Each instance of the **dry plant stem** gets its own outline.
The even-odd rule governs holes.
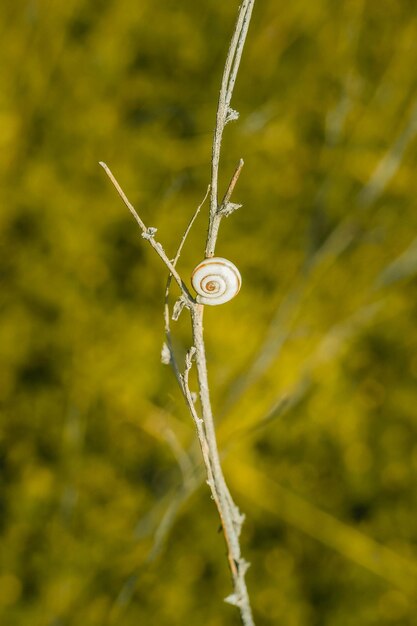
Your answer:
[[[165,330],[166,344],[168,348],[170,357],[170,363],[173,368],[176,377],[182,390],[182,384],[180,378],[180,373],[177,361],[175,357],[172,341],[171,332],[169,298],[170,290],[173,276],[171,272],[167,279],[165,294],[164,319],[165,323]],[[175,268],[180,257],[184,244],[198,215],[208,196],[210,189],[210,184],[202,201],[194,213],[184,233],[172,263]]]
[[[173,276],[181,290],[184,296],[189,303],[193,302],[194,300],[171,261],[167,256],[161,244],[156,241],[154,235],[156,229],[146,227],[146,226],[129,200],[115,177],[108,166],[103,162],[98,162],[103,168],[125,204],[142,230],[142,235],[144,239],[146,239],[168,268],[170,272]]]
[[[239,608],[244,626],[253,626],[253,620],[244,576],[248,566],[241,555],[239,537],[244,518],[233,501],[225,481],[221,466],[209,394],[209,388],[203,334],[203,305],[193,304],[190,308],[192,323],[193,346],[187,354],[185,372],[181,376],[173,351],[171,339],[169,306],[168,301],[172,275],[168,276],[165,298],[165,323],[166,339],[170,355],[170,359],[194,422],[195,423],[207,476],[207,481],[220,516],[228,551],[228,558],[234,585],[234,594],[227,600]],[[189,386],[189,375],[194,357],[196,362],[202,419],[198,415]],[[183,236],[173,262],[174,268],[178,261],[185,241],[196,218],[207,197],[210,185],[202,202],[194,214]],[[227,206],[243,166],[243,160],[240,160],[226,192],[221,206]]]
[[[241,556],[239,537],[244,517],[239,511],[232,499],[223,476],[216,438],[214,423],[210,402],[206,360],[203,336],[203,305],[196,304],[191,298],[188,303],[192,320],[193,346],[187,354],[185,372],[181,376],[176,363],[174,367],[182,390],[196,427],[207,475],[207,481],[220,516],[228,550],[228,558],[234,585],[234,593],[227,598],[228,602],[238,607],[244,626],[254,626],[245,579],[245,575],[248,565]],[[197,210],[185,233],[176,256],[173,262],[169,261],[161,245],[156,243],[153,238],[145,237],[165,263],[181,288],[184,296],[187,297],[188,292],[174,266],[178,259],[184,242],[198,212]],[[195,357],[199,385],[202,414],[201,419],[196,411],[188,380],[193,357]],[[148,235],[149,231],[129,200],[110,170],[104,163],[100,163],[104,169],[144,233]]]
[[[243,626],[254,626],[248,593],[245,580],[245,574],[249,564],[241,556],[239,537],[244,518],[233,501],[226,484],[221,466],[210,400],[209,389],[203,332],[203,305],[196,304],[191,307],[192,327],[202,415],[206,443],[208,447],[208,459],[204,457],[209,478],[208,483],[217,506],[221,520],[228,551],[228,558],[234,586],[234,593],[225,600],[238,607],[240,611]]]
[[[221,211],[226,208],[231,198],[234,189],[239,177],[244,164],[243,159],[240,159],[235,171],[230,182],[224,197],[219,210]]]
[[[192,322],[193,346],[188,353],[186,359],[186,366],[184,374],[180,374],[176,365],[176,371],[179,382],[196,427],[207,475],[207,481],[218,510],[228,550],[228,559],[233,581],[234,593],[225,600],[238,607],[244,626],[254,626],[248,593],[245,580],[245,574],[249,564],[241,556],[239,537],[244,518],[233,501],[225,481],[220,461],[210,400],[206,360],[203,333],[203,314],[204,306],[191,301],[188,305],[190,310]],[[188,380],[193,357],[196,363],[202,414],[201,419],[196,411]],[[133,214],[144,232],[148,232],[140,217],[130,204],[126,196],[109,170],[105,168],[117,190]],[[174,276],[175,268],[165,255],[161,246],[157,244],[156,250]],[[179,285],[183,284],[179,276]]]
[[[235,171],[229,184],[228,188],[221,204],[210,222],[209,228],[210,238],[210,246],[206,251],[206,257],[210,257],[214,256],[215,247],[222,218],[233,211],[228,210],[230,198],[240,175],[244,163],[243,159],[240,159]],[[242,205],[235,205],[234,208],[237,208]]]
[[[190,308],[192,322],[193,354],[196,364],[202,416],[202,421],[197,417],[188,386],[188,373],[191,361],[189,356],[186,369],[187,377],[183,376],[183,386],[188,405],[195,421],[212,496],[217,506],[228,550],[228,559],[233,581],[234,593],[225,600],[238,607],[243,626],[255,626],[245,579],[245,575],[248,565],[241,555],[239,536],[244,518],[233,501],[225,481],[220,460],[210,399],[203,329],[203,317],[204,305],[193,304]],[[205,257],[214,256],[220,223],[240,174],[244,160],[240,160],[220,206],[218,202],[218,178],[221,144],[224,129],[227,122],[237,118],[238,114],[229,107],[254,4],[254,0],[243,0],[241,5],[228,53],[223,74],[218,104],[212,151],[212,168],[209,223]]]
[[[205,353],[203,326],[204,305],[194,304],[190,308],[192,323],[193,345],[195,349],[195,358],[204,430],[209,451],[209,460],[210,468],[206,465],[209,478],[208,482],[220,516],[228,551],[228,558],[235,592],[225,600],[238,607],[243,626],[255,626],[245,579],[245,575],[248,565],[241,555],[239,536],[244,518],[233,501],[225,481],[220,460],[210,399],[206,358]],[[222,136],[227,122],[237,118],[238,114],[229,107],[254,4],[254,0],[243,0],[239,10],[237,21],[229,48],[224,69],[219,97],[213,141],[209,224],[205,254],[206,258],[214,256],[220,223],[243,166],[243,160],[240,160],[220,206],[218,202],[218,177]]]
[[[218,203],[218,177],[222,136],[227,122],[237,118],[238,114],[230,108],[231,99],[236,78],[255,0],[242,0],[235,28],[229,48],[224,69],[219,97],[212,150],[212,162],[210,206],[209,227],[206,248],[206,257],[213,257],[218,233],[219,222],[218,217],[219,208]]]
[[[170,359],[195,424],[207,475],[207,481],[218,510],[227,546],[229,564],[232,576],[234,591],[225,600],[239,609],[243,626],[255,626],[252,614],[245,578],[248,563],[241,556],[239,537],[244,518],[233,501],[225,481],[220,460],[210,399],[203,329],[203,316],[204,306],[196,303],[175,268],[183,245],[200,207],[198,208],[183,237],[175,259],[171,261],[167,256],[161,244],[156,242],[154,237],[156,229],[146,227],[106,164],[100,162],[125,204],[142,230],[142,235],[154,249],[165,264],[180,288],[182,301],[191,313],[193,344],[186,357],[185,370],[181,375],[173,353],[170,330],[169,310],[167,301],[171,280],[169,276],[166,291],[165,316],[165,328]],[[218,176],[222,136],[227,122],[238,118],[238,113],[229,107],[255,0],[243,0],[239,10],[238,16],[225,64],[218,104],[212,151],[212,163],[209,223],[206,250],[206,258],[214,256],[215,249],[221,218],[238,207],[229,205],[229,201],[243,166],[243,160],[240,160],[220,206],[218,202]],[[202,418],[198,415],[189,386],[189,374],[194,358],[196,363]]]

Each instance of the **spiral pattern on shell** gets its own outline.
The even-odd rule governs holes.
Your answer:
[[[194,288],[198,295],[197,300],[199,303],[213,306],[225,303],[235,297],[239,291],[241,286],[241,276],[239,271],[235,265],[227,259],[220,257],[214,257],[205,259],[197,265],[192,274],[191,280]]]

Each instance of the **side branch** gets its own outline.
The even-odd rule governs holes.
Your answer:
[[[233,175],[221,204],[217,209],[212,219],[210,217],[209,228],[209,233],[206,250],[206,258],[213,257],[218,236],[220,225],[222,218],[230,215],[230,214],[241,206],[240,204],[231,203],[230,200],[232,193],[237,182],[244,164],[243,159],[240,159],[237,167]]]
[[[188,303],[190,304],[194,302],[194,299],[191,295],[188,289],[182,280],[174,265],[167,256],[161,244],[155,240],[155,234],[158,230],[153,227],[147,227],[129,200],[115,177],[108,166],[104,162],[100,161],[99,163],[103,168],[125,204],[142,230],[142,237],[147,241],[160,257],[165,264],[176,281]]]
[[[227,206],[230,202],[231,196],[239,177],[244,164],[243,158],[241,158],[230,182],[220,207],[218,211],[227,215],[228,214],[227,210]]]

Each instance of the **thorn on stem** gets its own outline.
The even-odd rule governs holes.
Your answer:
[[[240,605],[239,596],[238,598],[237,594],[231,594],[224,599],[225,602],[234,606],[239,607]]]

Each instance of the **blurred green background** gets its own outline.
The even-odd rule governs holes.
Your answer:
[[[97,163],[107,161],[147,224],[154,226],[170,257],[209,183],[211,141],[221,73],[237,10],[237,2],[176,0],[18,1],[1,3],[0,175],[1,179],[1,322],[0,326],[1,482],[0,622],[6,626],[238,625],[237,610],[221,602],[232,590],[217,515],[202,476],[194,429],[170,368],[160,363],[166,273]],[[252,564],[247,576],[257,624],[294,626],[407,625],[416,624],[417,560],[417,388],[417,238],[417,17],[412,0],[295,0],[290,3],[257,0],[232,105],[240,111],[240,119],[225,129],[220,187],[223,191],[240,156],[246,162],[233,199],[244,207],[222,224],[217,253],[236,262],[244,276],[242,293],[229,304],[206,311],[205,325],[212,395],[226,475],[236,500],[247,516],[242,536],[243,553]],[[207,204],[196,224],[178,265],[185,278],[204,254]],[[175,325],[175,343],[180,359],[190,344],[189,322],[184,314]]]

